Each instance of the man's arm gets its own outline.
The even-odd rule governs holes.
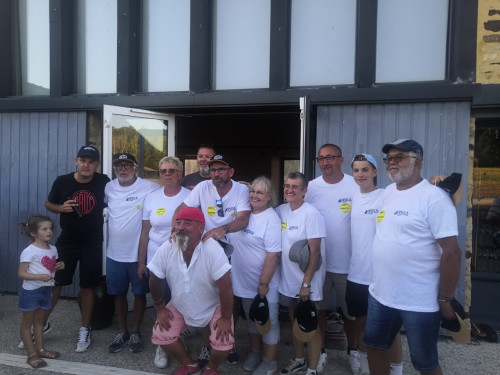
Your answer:
[[[231,321],[233,309],[233,295],[232,282],[230,276],[230,271],[229,271],[216,281],[219,291],[219,297],[221,305],[221,317],[216,323],[215,327],[217,331],[216,338],[219,339],[222,335],[222,341],[228,341],[233,334],[232,325],[232,321]]]
[[[142,220],[142,225],[139,244],[138,251],[138,267],[137,272],[138,276],[141,280],[145,274],[146,278],[148,274],[148,270],[146,266],[147,256],[147,249],[149,241],[149,234],[152,226],[151,225],[150,220]]]
[[[223,225],[219,227],[214,228],[209,231],[203,236],[202,240],[204,241],[209,238],[213,238],[218,241],[220,238],[224,237],[226,233],[234,233],[246,228],[248,225],[249,220],[251,211],[241,211],[237,213],[235,220],[227,224],[229,230],[227,232]]]
[[[70,199],[68,200],[67,200],[61,205],[54,203],[51,202],[47,200],[45,202],[45,207],[50,211],[56,214],[67,213],[69,213],[73,212],[73,207],[78,206],[77,202],[74,200]]]
[[[462,256],[461,251],[458,245],[456,236],[449,236],[451,237],[446,237],[436,240],[442,249],[442,254],[440,264],[440,276],[439,295],[448,298],[453,298],[458,282],[460,274],[461,258]],[[450,302],[440,302],[440,307],[443,317],[450,319],[454,317],[453,309]]]
[[[173,317],[170,311],[166,307],[165,301],[163,297],[162,286],[162,280],[156,276],[153,272],[150,272],[149,284],[151,296],[154,304],[154,308],[156,309],[157,313],[157,320],[155,324],[159,324],[160,328],[169,329],[170,329],[170,321]]]

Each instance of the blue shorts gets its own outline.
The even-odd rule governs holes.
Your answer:
[[[44,286],[33,290],[27,290],[22,287],[19,297],[19,310],[27,312],[34,311],[38,309],[49,310],[51,306],[52,287],[48,286]]]
[[[368,301],[368,312],[366,326],[364,334],[363,341],[367,346],[373,347],[379,349],[389,349],[392,345],[394,339],[403,324],[406,332],[412,363],[416,370],[422,372],[429,372],[435,370],[439,365],[437,346],[441,316],[440,311],[434,312],[415,312],[402,310],[391,308],[381,304],[374,298],[370,294]]]
[[[131,284],[132,293],[135,295],[143,295],[149,293],[149,279],[145,277],[142,280],[137,276],[138,262],[118,262],[107,257],[106,260],[106,272],[107,292],[111,295],[120,295],[127,294],[129,289],[129,284]]]
[[[269,317],[271,325],[270,331],[265,335],[262,336],[262,342],[268,345],[273,345],[278,344],[280,337],[279,314],[279,303],[274,303],[268,302],[269,310]],[[250,320],[249,316],[249,312],[251,305],[253,301],[253,298],[242,298],[241,300],[246,319],[247,319],[247,329],[250,334],[259,334],[256,326],[254,321]]]

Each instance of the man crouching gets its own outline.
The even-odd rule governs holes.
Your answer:
[[[152,342],[162,347],[164,351],[179,362],[180,366],[175,374],[201,374],[202,370],[198,362],[192,359],[179,339],[180,335],[187,325],[195,327],[205,327],[209,324],[210,332],[211,353],[210,360],[203,371],[205,375],[219,374],[218,367],[226,358],[234,343],[234,325],[232,320],[233,294],[230,273],[231,266],[221,246],[211,238],[202,243],[201,239],[204,231],[205,223],[204,215],[198,208],[186,207],[180,211],[175,220],[175,242],[166,242],[160,247],[147,267],[150,271],[150,290],[157,314],[157,319],[153,328]],[[171,290],[171,300],[166,306],[163,297],[161,280],[166,278]]]

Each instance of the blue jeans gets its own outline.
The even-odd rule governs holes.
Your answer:
[[[391,308],[380,303],[370,294],[368,301],[368,310],[367,321],[363,341],[368,346],[380,349],[389,349],[392,345],[394,339],[403,324],[405,327],[412,363],[415,369],[421,372],[427,372],[435,370],[439,365],[437,346],[441,316],[440,311],[434,312],[418,312],[408,311]]]

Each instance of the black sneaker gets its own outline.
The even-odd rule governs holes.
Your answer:
[[[198,358],[198,363],[199,363],[201,368],[204,368],[207,363],[209,362],[210,358],[210,347],[206,346],[203,346],[201,350],[200,354]]]
[[[239,361],[239,356],[235,350],[235,348],[233,347],[228,355],[226,359],[226,362],[231,365],[237,364]]]
[[[130,351],[134,353],[135,353],[139,352],[143,350],[143,345],[140,333],[132,333],[128,342]]]
[[[116,353],[122,350],[124,346],[128,343],[130,338],[130,334],[128,332],[122,333],[122,332],[118,334],[117,334],[115,338],[111,344],[109,346],[108,351],[111,353]]]

